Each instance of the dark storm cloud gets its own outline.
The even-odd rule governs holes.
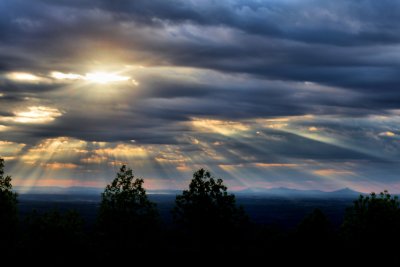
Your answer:
[[[198,3],[182,1],[134,1],[130,2],[100,1],[70,1],[62,2],[42,1],[38,2],[16,1],[2,3],[1,42],[3,46],[0,65],[4,69],[25,69],[45,70],[50,62],[60,70],[70,70],[82,63],[81,50],[100,50],[112,47],[111,53],[122,54],[129,60],[137,60],[153,64],[166,64],[207,68],[236,73],[247,73],[271,79],[298,81],[310,81],[357,90],[375,92],[378,87],[381,94],[390,92],[399,85],[399,61],[396,57],[399,31],[395,18],[400,5],[393,1],[338,1],[334,3],[315,1],[288,2],[284,1],[239,1],[216,3],[205,1]]]
[[[394,116],[389,109],[400,109],[400,49],[399,2],[386,0],[338,1],[239,1],[141,1],[77,1],[28,1],[16,0],[12,1],[0,1],[0,127],[0,139],[26,144],[25,151],[47,138],[69,137],[87,141],[103,141],[113,143],[148,145],[176,145],[190,158],[200,157],[205,162],[216,168],[218,163],[251,164],[258,162],[281,162],[301,160],[388,162],[390,158],[398,158],[397,124],[392,121],[379,124],[369,116],[376,115]],[[138,81],[138,85],[127,84],[104,86],[100,89],[83,81],[57,81],[49,76],[52,70],[83,75],[99,66],[115,72],[125,65],[144,65],[143,70],[134,70],[121,73]],[[227,136],[217,132],[203,132],[190,125],[193,119],[207,119],[242,122],[247,128],[237,136]],[[22,123],[15,120],[16,112],[25,112],[32,106],[46,106],[62,114],[47,123]],[[273,130],[253,120],[276,117],[293,117],[284,128]],[[38,76],[42,81],[20,81],[11,79],[6,75],[13,72],[25,72]],[[320,141],[311,135],[315,127],[324,139]],[[211,144],[216,142],[223,144],[213,147],[202,147],[202,143]],[[223,158],[209,156],[207,148]],[[305,115],[314,115],[310,118],[295,119]],[[374,151],[381,151],[380,156],[374,156]],[[233,127],[228,123],[222,126],[215,127]]]
[[[81,54],[83,50],[110,49],[117,57],[122,55],[132,61],[139,60],[152,64],[180,65],[214,69],[225,72],[241,72],[272,79],[299,81],[310,81],[357,90],[390,91],[399,86],[399,61],[396,57],[400,33],[396,20],[400,5],[394,1],[338,1],[334,3],[316,1],[223,1],[219,3],[204,1],[199,3],[183,1],[43,1],[37,2],[15,1],[2,3],[0,26],[2,50],[0,66],[4,69],[28,69],[43,70],[50,67],[71,70],[82,61]]]
[[[304,159],[339,161],[354,160],[372,160],[384,163],[384,159],[354,150],[350,148],[344,148],[336,145],[314,140],[290,133],[274,130],[262,130],[263,134],[268,136],[275,135],[276,139],[266,138],[259,135],[253,134],[249,137],[238,140],[230,138],[222,138],[217,135],[213,136],[201,134],[196,135],[199,139],[207,143],[211,143],[218,140],[224,145],[213,147],[230,160],[219,162],[224,163],[235,164],[260,162],[279,163],[286,161]]]
[[[294,116],[310,114],[321,115],[334,114],[344,116],[359,116],[366,111],[370,114],[374,112],[363,108],[354,108],[354,104],[358,101],[357,97],[347,91],[321,87],[316,85],[300,83],[272,82],[262,80],[230,77],[227,81],[221,82],[218,74],[207,72],[202,79],[196,82],[174,78],[166,78],[156,74],[140,76],[143,80],[139,87],[122,85],[113,89],[115,95],[105,101],[93,101],[93,94],[98,90],[110,90],[98,88],[89,92],[91,85],[80,85],[79,90],[88,94],[71,94],[71,85],[64,84],[44,85],[43,90],[39,90],[40,85],[18,84],[5,90],[5,94],[0,100],[5,104],[0,107],[0,111],[12,117],[11,109],[25,111],[27,106],[39,106],[44,105],[58,109],[63,114],[51,123],[22,125],[14,122],[3,122],[3,124],[18,127],[16,133],[6,139],[26,142],[31,139],[52,138],[59,136],[68,136],[83,140],[115,142],[135,140],[139,143],[154,144],[179,144],[176,137],[183,133],[193,131],[187,124],[193,118],[217,118],[225,120],[243,120],[267,117]],[[333,92],[337,97],[332,98]]]
[[[302,41],[344,45],[361,45],[377,43],[397,43],[400,39],[398,34],[399,26],[393,23],[397,19],[400,4],[395,1],[386,0],[377,2],[372,0],[323,2],[314,0],[302,1],[202,1],[198,2],[178,1],[108,1],[56,1],[60,6],[66,8],[97,8],[111,13],[120,20],[133,20],[148,24],[156,24],[160,21],[166,21],[172,23],[182,23],[189,22],[201,25],[221,25],[238,29],[250,33]],[[49,5],[54,5],[53,1],[41,1]]]
[[[49,91],[58,90],[56,89],[60,87],[63,85],[51,84],[46,84],[40,83],[34,84],[36,83],[28,84],[21,84],[13,82],[5,81],[0,79],[0,85],[1,91],[8,95],[10,97],[13,95],[20,95],[18,96],[24,95],[28,96],[29,93],[35,93],[35,95],[39,96],[43,93],[47,93]]]

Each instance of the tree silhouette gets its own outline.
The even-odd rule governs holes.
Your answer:
[[[26,218],[23,225],[25,229],[25,237],[22,241],[23,247],[27,248],[27,255],[33,259],[39,259],[42,255],[43,251],[46,251],[48,257],[57,259],[68,253],[72,257],[80,258],[85,256],[85,252],[87,252],[87,238],[84,232],[84,221],[78,212],[74,210],[70,210],[62,213],[56,209],[40,213],[35,210],[32,211]]]
[[[4,159],[0,158],[0,235],[2,240],[0,247],[6,247],[12,245],[8,242],[12,242],[17,226],[18,222],[17,205],[17,194],[12,191],[11,176],[4,176]]]
[[[177,224],[188,230],[198,238],[208,239],[210,235],[216,235],[220,237],[228,235],[232,231],[244,226],[248,221],[243,209],[236,206],[235,201],[235,195],[227,193],[227,188],[223,183],[223,179],[217,179],[211,176],[210,172],[203,169],[200,169],[193,174],[193,178],[189,186],[189,190],[184,190],[182,194],[176,197],[176,205],[172,212],[174,220]]]
[[[298,225],[296,235],[297,233],[298,241],[309,246],[316,248],[324,244],[328,244],[332,241],[333,237],[333,228],[330,222],[323,212],[317,208],[312,211],[313,212],[306,216],[300,224]]]
[[[149,229],[155,228],[158,222],[158,215],[155,204],[149,200],[143,187],[143,179],[134,179],[133,170],[123,165],[118,172],[116,177],[111,184],[107,185],[102,195],[98,218],[98,223],[100,230],[108,239],[112,239],[122,243],[130,242],[132,237],[143,240],[145,235],[149,233]]]
[[[344,221],[342,228],[342,233],[347,240],[354,241],[358,244],[362,244],[366,241],[370,242],[379,240],[381,242],[395,239],[400,237],[400,203],[397,196],[391,196],[386,190],[378,195],[372,192],[369,196],[361,196],[354,202],[353,206],[348,208],[346,211]]]

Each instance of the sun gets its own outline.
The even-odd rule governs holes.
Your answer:
[[[114,73],[102,72],[90,72],[92,73],[87,73],[84,77],[85,80],[91,82],[101,84],[105,84],[109,83],[118,82],[128,81],[130,78],[131,77],[119,75]]]

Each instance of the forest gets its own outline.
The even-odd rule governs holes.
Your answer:
[[[329,255],[350,255],[357,257],[357,251],[384,252],[397,258],[396,254],[388,253],[396,248],[391,242],[398,240],[400,233],[400,203],[397,196],[392,196],[387,191],[377,194],[361,195],[346,209],[342,224],[339,228],[334,226],[320,209],[316,209],[302,220],[295,229],[288,231],[269,225],[262,225],[252,222],[247,215],[244,208],[236,204],[235,194],[230,194],[222,179],[215,178],[209,171],[202,169],[195,172],[186,190],[176,196],[175,205],[171,211],[173,219],[173,225],[166,225],[159,216],[156,204],[150,201],[143,186],[143,179],[135,178],[132,169],[124,165],[120,169],[115,178],[105,187],[95,223],[89,227],[78,212],[73,210],[62,212],[56,209],[43,212],[33,211],[23,218],[19,218],[17,209],[18,195],[12,190],[12,177],[4,173],[4,160],[0,158],[0,220],[1,250],[11,257],[18,257],[21,253],[30,259],[86,259],[100,262],[138,255],[178,256],[183,255],[210,257],[220,255],[230,256],[235,255],[250,256],[254,258],[261,255],[277,256],[282,252],[317,252]],[[148,258],[149,261],[157,259]]]

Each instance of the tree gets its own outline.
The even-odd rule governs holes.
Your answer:
[[[400,236],[400,203],[397,196],[392,196],[386,190],[378,195],[372,192],[369,196],[361,196],[354,202],[353,206],[348,208],[346,211],[344,221],[342,228],[342,233],[347,240],[356,242],[356,244],[362,244],[366,241],[385,241],[394,240]]]
[[[11,182],[12,180],[11,176],[4,176],[4,159],[0,158],[0,235],[2,240],[7,242],[1,242],[1,246],[10,246],[7,243],[12,241],[15,233],[18,222],[17,205],[17,194],[12,191],[12,186]]]
[[[302,222],[298,225],[297,230],[297,235],[299,243],[310,245],[308,246],[318,247],[324,244],[328,244],[332,241],[333,237],[333,229],[331,223],[325,215],[320,209],[316,208],[313,212],[305,217]]]
[[[43,213],[39,213],[35,210],[30,214],[27,217],[24,224],[26,232],[25,245],[29,250],[30,256],[34,257],[41,254],[41,252],[46,251],[51,255],[58,257],[62,255],[67,251],[74,255],[81,255],[84,250],[85,237],[83,228],[84,222],[82,218],[78,212],[74,210],[70,210],[62,213],[55,209]]]
[[[108,238],[116,239],[120,242],[124,243],[133,237],[137,239],[143,239],[145,235],[150,232],[148,230],[157,225],[158,221],[158,214],[156,209],[156,205],[149,200],[143,187],[143,179],[134,179],[133,170],[123,165],[118,172],[116,177],[111,184],[107,185],[102,195],[98,218],[98,222],[101,232]]]
[[[247,217],[244,212],[243,208],[235,206],[235,195],[227,193],[227,188],[223,183],[223,179],[217,179],[211,176],[210,172],[203,169],[200,169],[193,174],[193,178],[189,185],[189,190],[184,190],[182,194],[176,197],[176,205],[172,212],[175,222],[200,238],[209,238],[210,235],[218,234],[218,236],[222,236],[245,225],[247,221]]]
[[[316,208],[313,212],[306,216],[303,220],[299,225],[297,230],[300,234],[305,236],[318,238],[322,236],[326,236],[332,229],[331,223],[329,221],[325,215],[320,209]]]

